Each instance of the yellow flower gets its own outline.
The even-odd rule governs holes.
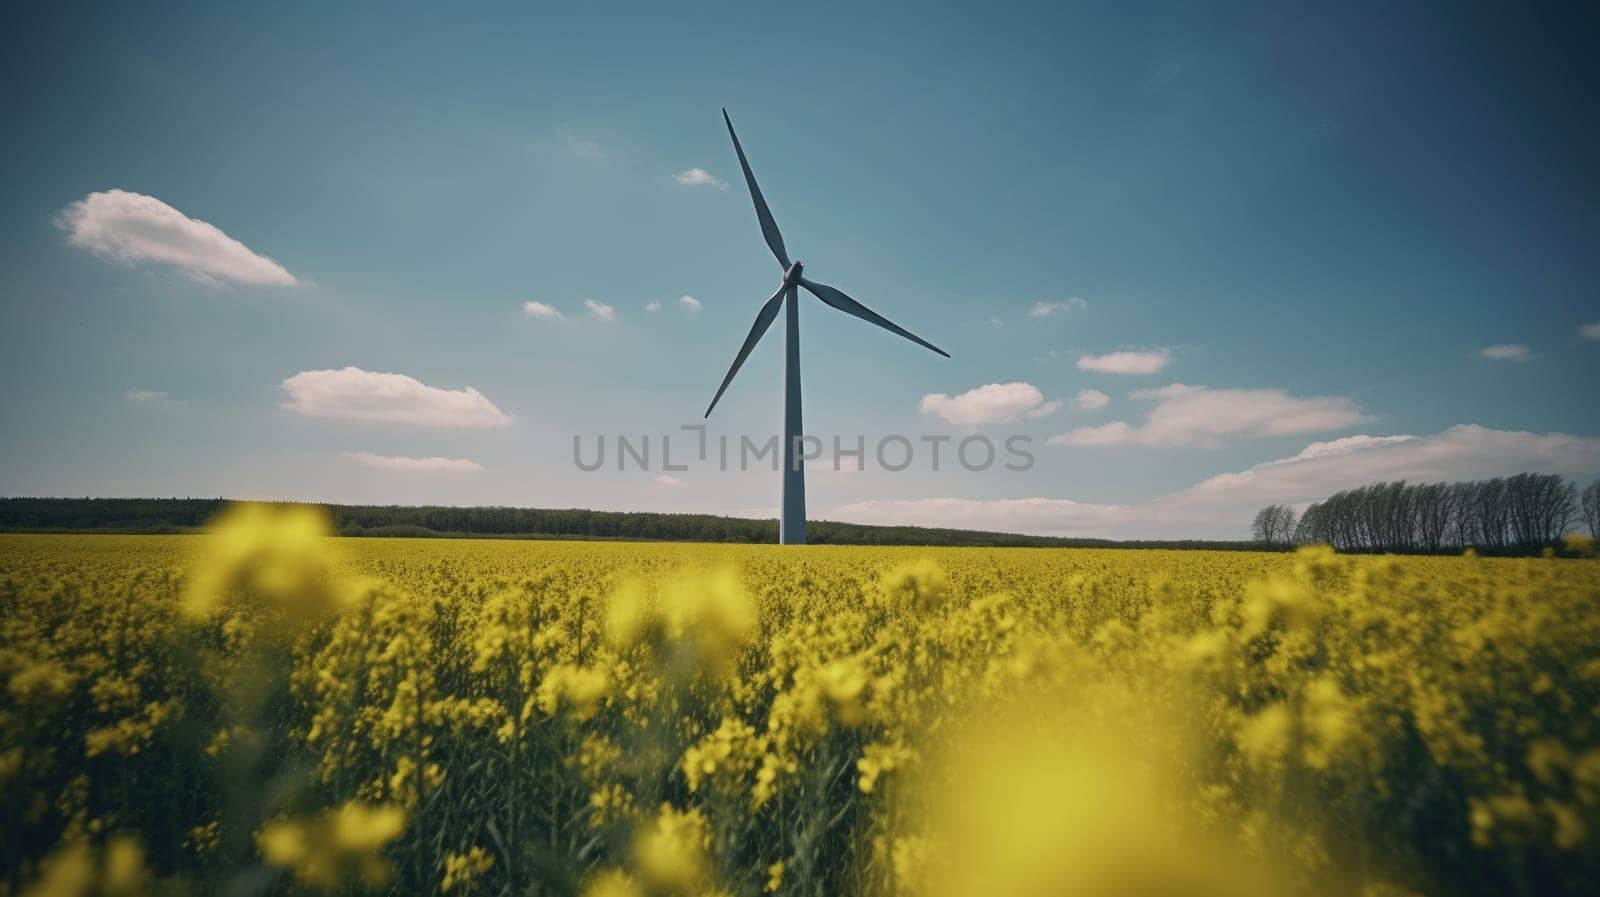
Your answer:
[[[817,682],[822,694],[838,719],[848,726],[860,726],[866,715],[860,696],[867,685],[867,676],[858,658],[848,658],[832,661],[817,672]]]
[[[0,752],[0,787],[4,786],[19,774],[23,765],[24,755],[22,747],[14,746]]]
[[[1259,766],[1269,765],[1281,759],[1289,750],[1293,724],[1293,715],[1289,708],[1281,703],[1275,703],[1264,708],[1242,725],[1237,736],[1237,742],[1240,749],[1252,764]]]
[[[188,616],[205,619],[236,598],[244,600],[245,606],[292,625],[342,608],[352,595],[333,573],[326,537],[332,534],[326,515],[318,509],[293,505],[237,504],[216,518],[195,557],[183,606]]]
[[[370,886],[381,886],[392,876],[392,870],[380,851],[403,832],[406,824],[404,811],[396,806],[350,801],[310,818],[280,820],[266,824],[257,832],[256,841],[265,862],[291,871],[303,885],[322,890],[333,890],[347,879],[356,879]]]
[[[1304,713],[1306,736],[1305,759],[1308,765],[1317,769],[1326,768],[1340,753],[1357,740],[1360,733],[1360,703],[1345,695],[1336,681],[1327,676],[1321,676],[1311,682],[1306,690]]]
[[[87,840],[75,840],[60,846],[40,864],[39,877],[20,891],[21,897],[89,897],[96,894],[105,897],[134,897],[143,893],[150,877],[144,864],[143,851],[137,839],[129,835],[115,835],[108,839],[102,850],[96,851]]]
[[[308,834],[304,825],[295,821],[280,821],[266,824],[257,834],[256,839],[264,860],[270,864],[293,869],[309,852]]]
[[[864,748],[863,756],[858,760],[856,765],[859,775],[858,786],[861,792],[869,794],[873,792],[879,778],[883,773],[895,770],[913,759],[916,754],[904,745],[894,744],[871,743]]]
[[[606,624],[607,638],[617,647],[626,647],[644,639],[654,614],[649,602],[644,582],[636,578],[628,577],[619,581],[611,593],[607,607]]]
[[[904,606],[921,613],[933,612],[942,606],[950,589],[949,580],[943,569],[931,558],[922,558],[895,566],[880,578],[879,591],[884,601],[891,607]]]
[[[74,677],[59,665],[49,660],[31,662],[11,675],[8,682],[8,691],[18,701],[26,705],[40,706],[51,703],[70,692],[74,683]]]
[[[332,819],[332,832],[335,844],[340,850],[351,853],[363,853],[375,851],[396,838],[404,831],[406,820],[404,810],[394,805],[374,805],[352,801],[342,805],[334,811]]]
[[[21,892],[22,897],[85,897],[93,886],[95,879],[94,863],[89,843],[77,841],[58,848],[42,862],[38,879]]]
[[[699,810],[680,811],[664,803],[658,814],[648,822],[635,839],[633,847],[634,867],[643,882],[653,890],[672,895],[693,895],[707,885],[708,861],[706,852],[710,845],[709,827]]]
[[[570,707],[575,718],[581,721],[591,718],[598,710],[601,702],[610,694],[612,686],[611,679],[605,670],[591,667],[579,667],[565,663],[552,666],[546,673],[537,690],[537,698],[540,709],[548,715],[554,715],[560,705]]]
[[[476,880],[488,872],[494,866],[494,858],[481,846],[473,846],[465,854],[447,853],[444,863],[445,872],[439,890],[447,892],[453,889],[470,890]]]
[[[108,895],[130,895],[140,893],[149,877],[144,862],[144,854],[138,840],[130,836],[122,835],[111,838],[107,843],[104,856],[103,889]]]
[[[705,780],[720,775],[720,782],[742,780],[760,756],[761,743],[756,737],[754,728],[734,718],[725,717],[716,730],[686,749],[679,765],[691,792],[697,792]]]
[[[602,871],[590,877],[582,891],[582,897],[647,897],[644,887],[633,877],[619,870],[612,869]]]
[[[891,850],[892,868],[899,891],[906,893],[920,893],[923,889],[924,874],[931,852],[931,846],[926,838],[918,836],[905,836],[894,839]]]
[[[606,627],[608,638],[614,645],[625,648],[642,642],[663,650],[678,667],[672,671],[685,676],[698,671],[721,672],[735,650],[753,631],[756,621],[753,607],[736,571],[729,567],[710,570],[688,569],[660,581],[656,600],[652,603],[643,583],[635,578],[624,579],[612,592],[608,607]]]
[[[661,590],[661,601],[666,621],[666,634],[669,639],[693,644],[703,664],[720,665],[755,627],[754,611],[736,572],[728,567],[710,571],[694,571],[683,573],[664,584]]]

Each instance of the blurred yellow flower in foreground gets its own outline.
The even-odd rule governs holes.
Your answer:
[[[590,877],[582,891],[582,897],[648,897],[643,887],[635,878],[620,870],[611,869],[598,872]]]
[[[615,646],[624,647],[638,643],[652,644],[687,665],[685,672],[700,669],[716,672],[723,670],[736,648],[749,637],[756,627],[756,611],[735,569],[725,568],[709,570],[687,569],[660,581],[654,602],[642,581],[627,578],[612,591],[607,614],[607,634]]]
[[[54,662],[46,660],[31,663],[12,674],[7,684],[8,693],[19,702],[25,705],[36,705],[47,704],[71,691],[74,681],[72,675]]]
[[[21,897],[89,897],[96,894],[105,897],[134,897],[144,893],[149,882],[149,875],[144,862],[144,853],[137,839],[128,835],[118,835],[109,839],[98,854],[87,841],[74,841],[59,848],[41,863],[39,878],[20,892]]]
[[[943,604],[949,591],[949,580],[943,569],[930,558],[919,558],[894,567],[882,576],[879,587],[881,597],[890,607],[903,607],[924,613],[936,610]]]
[[[325,512],[311,507],[288,505],[239,504],[215,518],[193,561],[182,609],[193,618],[207,618],[234,599],[291,625],[325,615],[342,607],[351,597],[348,587],[336,578],[327,538],[332,532]]]
[[[274,821],[262,827],[255,837],[263,859],[272,865],[290,870],[301,884],[324,890],[333,890],[348,878],[354,878],[371,887],[381,886],[392,877],[392,869],[381,853],[383,848],[402,834],[406,825],[405,811],[397,806],[351,801],[313,817]]]
[[[1212,834],[1189,808],[1182,755],[1172,753],[1178,729],[1144,722],[1127,728],[1096,714],[1093,707],[1063,699],[1047,704],[1031,704],[981,719],[940,758],[930,780],[931,829],[926,839],[901,839],[894,847],[894,865],[902,890],[931,897],[968,897],[981,894],[1014,897],[1228,897],[1276,897],[1286,892],[1267,868]],[[1044,717],[1037,711],[1044,706],[1056,706],[1058,714]],[[1094,720],[1093,725],[1078,725],[1073,719]]]
[[[633,849],[634,866],[640,878],[652,891],[670,895],[694,895],[706,888],[708,875],[707,849],[711,843],[707,821],[697,808],[682,812],[664,803],[657,815],[646,824],[636,837]]]
[[[548,715],[553,715],[563,706],[571,709],[574,718],[580,721],[588,720],[598,711],[600,704],[611,692],[611,677],[602,669],[579,667],[569,664],[556,664],[548,671],[538,687],[536,696],[540,709]]]

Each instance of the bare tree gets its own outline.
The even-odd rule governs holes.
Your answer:
[[[1442,548],[1449,534],[1453,504],[1451,500],[1452,489],[1443,482],[1412,487],[1414,496],[1411,505],[1415,520],[1417,547],[1426,551],[1437,552]]]
[[[1510,544],[1526,547],[1537,542],[1537,525],[1540,485],[1533,474],[1522,473],[1506,478],[1504,498],[1510,529]]]
[[[1477,527],[1479,540],[1483,546],[1496,550],[1505,548],[1508,542],[1510,515],[1509,506],[1506,500],[1506,482],[1502,477],[1479,482],[1475,491],[1475,506],[1473,510],[1478,519]]]
[[[1591,538],[1600,541],[1600,479],[1597,479],[1582,490],[1580,503],[1582,517],[1589,531]]]
[[[1505,480],[1505,503],[1511,529],[1511,543],[1523,550],[1531,550],[1558,540],[1564,534],[1576,507],[1577,500],[1575,488],[1559,475],[1522,473]]]
[[[1546,543],[1559,541],[1566,534],[1574,516],[1577,512],[1579,504],[1577,486],[1558,476],[1552,475],[1547,478],[1545,490],[1546,497],[1541,518]]]
[[[1264,544],[1269,544],[1274,540],[1276,533],[1277,518],[1275,505],[1269,505],[1260,509],[1255,516],[1252,523],[1252,536],[1254,541]]]
[[[1293,538],[1296,522],[1295,512],[1287,505],[1276,504],[1264,507],[1257,512],[1252,524],[1252,534],[1255,541],[1268,545],[1289,544]]]
[[[1438,550],[1448,547],[1459,547],[1466,544],[1456,538],[1461,530],[1462,512],[1458,484],[1441,484],[1436,484],[1440,490],[1438,511],[1443,523]]]
[[[1313,502],[1305,509],[1293,531],[1293,541],[1299,545],[1306,545],[1330,542],[1324,530],[1321,503]]]
[[[1278,519],[1276,530],[1276,541],[1283,544],[1293,544],[1295,531],[1298,520],[1296,512],[1289,505],[1278,505],[1277,515]]]
[[[1454,514],[1450,544],[1456,548],[1465,548],[1479,543],[1478,519],[1476,512],[1476,495],[1479,484],[1475,482],[1458,482],[1451,485],[1450,490]]]

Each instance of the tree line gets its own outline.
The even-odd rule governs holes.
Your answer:
[[[1327,544],[1344,551],[1438,553],[1472,549],[1493,554],[1536,554],[1582,526],[1593,540],[1600,532],[1600,479],[1581,489],[1557,474],[1520,473],[1513,476],[1452,483],[1381,482],[1338,492],[1307,507],[1298,516],[1288,505],[1269,505],[1258,512],[1251,527],[1254,540],[1265,545]]]
[[[777,521],[694,514],[497,507],[318,505],[328,513],[339,536],[356,536],[651,540],[762,544],[777,542]],[[226,499],[0,498],[0,532],[55,532],[181,533],[197,530],[232,502]],[[1172,549],[1254,550],[1260,547],[1248,541],[1166,540],[1124,541],[1090,538],[1035,536],[1008,533],[908,526],[875,526],[826,521],[808,522],[808,540],[818,544],[1005,547],[1106,547]]]

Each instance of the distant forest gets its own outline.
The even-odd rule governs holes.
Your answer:
[[[1592,536],[1600,521],[1600,480],[1580,490],[1557,475],[1524,474],[1509,477],[1449,484],[1380,483],[1339,492],[1297,514],[1289,505],[1268,505],[1255,516],[1252,540],[1122,540],[1036,536],[985,531],[905,526],[875,526],[826,521],[808,521],[808,539],[815,544],[1004,547],[1114,547],[1140,549],[1285,550],[1304,544],[1329,544],[1345,552],[1457,553],[1469,547],[1487,554],[1537,554],[1547,547],[1560,548],[1563,535],[1585,527]],[[347,536],[677,541],[762,544],[777,542],[777,521],[694,514],[496,507],[320,505],[329,515],[337,534]],[[180,533],[197,531],[233,501],[225,499],[0,498],[0,532],[121,533]]]
[[[1547,547],[1560,549],[1567,534],[1586,530],[1592,540],[1600,527],[1600,480],[1580,489],[1559,475],[1523,473],[1508,477],[1453,483],[1382,482],[1339,492],[1306,507],[1298,517],[1287,505],[1269,505],[1256,514],[1252,530],[1256,541],[1266,544],[1329,544],[1342,551],[1416,553],[1455,553],[1470,548],[1483,553],[1513,555],[1538,554]]]
[[[759,520],[709,515],[497,507],[367,506],[323,504],[340,536],[641,540],[735,543],[776,543],[777,520]],[[169,533],[194,531],[231,503],[227,499],[0,498],[0,532],[86,532]],[[1262,550],[1256,542],[1187,540],[1126,541],[1086,538],[1063,538],[965,530],[898,526],[873,526],[825,521],[808,521],[807,536],[812,544],[1013,547],[1106,547],[1170,549]]]

